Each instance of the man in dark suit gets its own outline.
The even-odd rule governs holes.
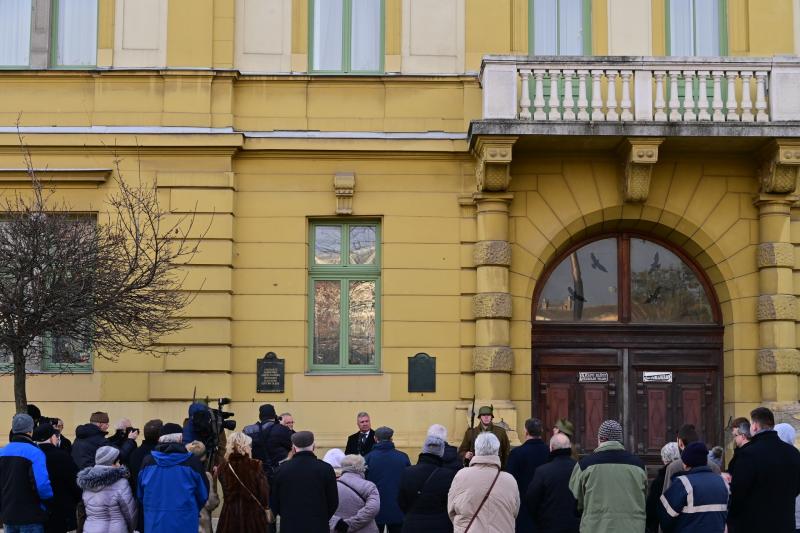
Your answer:
[[[534,531],[533,520],[525,500],[521,498],[525,495],[538,467],[546,463],[549,456],[549,448],[542,439],[543,429],[540,419],[532,418],[525,421],[525,435],[526,439],[521,446],[511,450],[505,469],[516,479],[521,500],[521,506],[516,519],[516,531]]]
[[[277,473],[271,491],[274,512],[281,516],[281,533],[326,533],[330,531],[329,521],[336,511],[339,503],[336,477],[333,468],[328,464],[316,458],[314,454],[314,434],[308,431],[300,431],[291,436],[295,456],[282,464]]]
[[[364,412],[360,412],[357,416],[357,423],[359,431],[349,436],[347,442],[345,449],[345,455],[355,454],[364,456],[370,452],[375,442],[375,433],[371,428],[371,421],[368,413]]]

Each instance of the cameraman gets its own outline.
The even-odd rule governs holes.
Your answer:
[[[270,483],[272,482],[274,474],[280,462],[285,460],[292,446],[291,435],[295,432],[287,426],[280,424],[274,406],[270,404],[262,404],[259,409],[259,422],[245,427],[244,432],[253,439],[252,449],[253,458],[261,460],[265,472]]]

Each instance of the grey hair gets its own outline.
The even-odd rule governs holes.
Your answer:
[[[446,442],[447,438],[448,432],[446,427],[440,424],[433,424],[428,428],[427,432],[427,436],[433,436],[437,437]]]
[[[364,411],[357,413],[357,420],[363,417],[369,417],[369,414],[366,412],[362,412]]]
[[[492,432],[483,432],[475,439],[475,456],[490,456],[499,454],[500,443],[497,437]]]
[[[289,412],[285,412],[281,414],[280,413],[279,417],[282,418],[286,416],[294,416]]]
[[[182,443],[183,437],[182,433],[176,433],[172,434],[168,434],[160,436],[158,440],[159,443]]]
[[[570,441],[567,435],[563,433],[558,433],[553,436],[550,440],[550,450],[567,449],[571,447]]]
[[[343,474],[349,472],[364,475],[366,471],[366,466],[364,458],[360,455],[350,454],[352,455],[346,455],[341,461],[341,470]]]
[[[129,427],[131,427],[132,422],[131,421],[131,420],[127,418],[123,418],[118,421],[116,425],[116,429],[120,430],[124,430]]]

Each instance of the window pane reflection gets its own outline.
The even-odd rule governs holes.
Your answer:
[[[551,274],[539,298],[536,320],[579,321],[618,321],[618,308],[617,239],[610,238],[592,242],[574,252],[561,262]]]
[[[341,227],[337,226],[316,226],[315,231],[315,263],[321,265],[336,265],[341,264],[341,254],[342,240]]]
[[[337,280],[316,280],[314,284],[314,348],[313,359],[315,364],[327,364],[338,365],[340,349],[340,331],[341,315],[340,311],[341,291],[341,283]]]
[[[641,239],[631,239],[631,319],[636,322],[660,322],[709,323],[713,322],[713,314],[703,286],[690,267],[671,251],[655,243]]]
[[[376,231],[374,226],[355,226],[350,228],[350,243],[349,260],[351,264],[365,265],[366,264],[374,264],[375,260],[376,244]]]
[[[375,335],[376,331],[375,314],[375,281],[349,281],[349,365],[372,365],[375,361]]]

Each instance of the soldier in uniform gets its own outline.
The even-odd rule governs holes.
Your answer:
[[[478,435],[483,432],[490,432],[494,433],[500,442],[500,447],[499,454],[501,462],[501,468],[505,468],[506,463],[510,449],[509,440],[505,429],[492,423],[493,417],[493,408],[490,406],[481,406],[478,413],[480,421],[476,427],[467,429],[458,450],[459,455],[467,465],[474,455],[474,449],[475,441]]]

